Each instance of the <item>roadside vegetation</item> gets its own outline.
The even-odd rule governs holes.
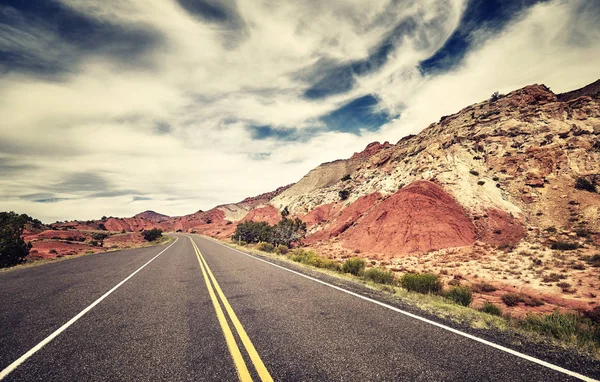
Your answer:
[[[513,317],[499,306],[487,301],[480,307],[472,308],[473,292],[492,291],[497,290],[493,285],[486,283],[475,284],[471,287],[456,284],[445,287],[439,275],[431,273],[406,273],[400,277],[390,270],[379,267],[368,268],[366,259],[354,257],[341,262],[321,256],[313,250],[299,248],[291,250],[287,247],[276,246],[263,242],[256,245],[243,244],[241,249],[263,255],[274,256],[279,260],[295,262],[319,269],[332,276],[346,280],[359,281],[367,286],[389,293],[403,302],[443,318],[481,329],[506,330],[515,331],[533,340],[551,339],[561,346],[593,354],[596,358],[600,358],[600,307],[584,314],[557,310],[549,314],[528,314],[522,318]],[[533,307],[543,305],[543,300],[523,294],[507,293],[502,296],[503,303],[508,306],[522,304]]]
[[[26,215],[22,215],[12,212],[0,212],[0,268],[10,267],[25,262],[31,248],[31,244],[24,241],[21,237],[25,224],[31,219]]]
[[[157,228],[154,228],[150,230],[146,230],[142,231],[142,234],[145,240],[151,242],[156,240],[162,237],[162,230]]]
[[[247,221],[239,224],[232,236],[232,240],[241,243],[259,243],[265,252],[272,252],[276,246],[281,246],[290,247],[291,245],[304,237],[306,233],[306,224],[297,218],[293,219],[287,218],[287,210],[282,211],[282,220],[278,223],[272,226],[266,222],[261,222]],[[271,244],[268,247],[264,244]]]

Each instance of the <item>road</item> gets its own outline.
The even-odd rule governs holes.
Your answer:
[[[578,379],[557,368],[548,367],[437,326],[281,268],[195,235],[177,235],[177,241],[169,245],[92,255],[50,264],[0,273],[0,370],[7,381],[62,381],[103,380],[234,381],[239,380],[318,381],[565,381]]]

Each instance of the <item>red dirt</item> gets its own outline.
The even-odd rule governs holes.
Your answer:
[[[77,231],[48,230],[46,230],[36,234],[34,233],[30,233],[22,235],[23,239],[26,241],[32,241],[48,239],[57,238],[65,240],[69,238],[73,240],[77,240],[81,238],[85,238],[85,235]]]
[[[424,252],[444,248],[468,246],[474,243],[476,238],[476,229],[461,206],[447,193],[440,186],[428,181],[417,181],[397,192],[377,205],[364,216],[342,234],[343,246],[347,248],[357,249],[362,251],[380,253],[386,255],[394,255],[418,252]],[[359,199],[356,203],[366,203]],[[342,224],[349,224],[349,220]]]
[[[330,203],[319,206],[305,215],[300,218],[306,225],[309,230],[312,226],[320,224],[329,220],[332,211],[333,203]]]
[[[69,243],[58,241],[45,241],[40,241],[32,242],[33,247],[32,248],[29,257],[32,258],[54,258],[67,255],[73,255],[86,252],[87,251],[99,252],[105,250],[105,248],[97,247],[93,247],[83,243]],[[52,249],[57,253],[49,253]]]
[[[307,238],[307,242],[313,242],[327,239],[339,236],[347,230],[381,199],[381,194],[377,193],[373,193],[359,198],[347,207],[342,210],[331,224],[327,226],[323,230],[319,231]]]
[[[504,244],[516,245],[526,236],[527,232],[523,222],[504,211],[496,209],[487,209],[484,217],[474,221],[477,227],[478,239],[486,243],[491,244],[496,246]]]
[[[277,224],[281,219],[280,213],[278,209],[271,205],[266,206],[257,208],[250,211],[240,222],[243,222],[251,220],[257,222],[263,221],[268,223],[272,225]]]

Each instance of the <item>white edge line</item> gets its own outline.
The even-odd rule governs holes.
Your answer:
[[[0,372],[0,381],[6,377],[20,365],[47,344],[73,324],[122,285],[168,249],[177,242],[178,238],[176,236],[176,240],[163,250],[135,271],[107,292],[75,316],[31,349]]]
[[[293,270],[260,258],[254,255],[249,254],[223,244],[212,238],[205,238],[211,241],[222,246],[252,258],[282,269],[335,289],[378,305],[421,321],[448,331],[489,346],[529,361],[584,381],[593,382],[597,380],[550,363],[492,342],[486,340],[450,327],[422,317],[373,299],[345,289]]]

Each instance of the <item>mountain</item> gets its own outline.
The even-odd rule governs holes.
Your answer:
[[[158,223],[166,220],[170,218],[169,216],[154,212],[155,211],[148,210],[141,213],[139,213],[133,216],[133,218],[147,220]]]

